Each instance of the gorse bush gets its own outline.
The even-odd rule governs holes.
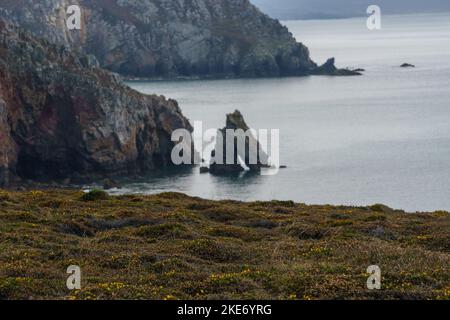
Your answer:
[[[384,206],[364,207],[306,205],[288,202],[244,202],[204,200],[174,193],[146,196],[108,196],[104,191],[94,190],[85,194],[71,190],[53,190],[37,192],[8,192],[0,194],[5,201],[0,201],[0,299],[147,299],[354,299],[449,299],[450,266],[450,214],[443,212],[411,214],[388,209]],[[80,266],[82,274],[82,289],[75,291],[64,290],[67,277],[66,268],[71,265]],[[366,288],[368,266],[377,264],[382,270],[382,289],[375,292]]]
[[[106,200],[110,197],[109,196],[105,191],[101,190],[94,189],[85,194],[81,196],[80,200],[87,202],[92,201],[102,200]]]

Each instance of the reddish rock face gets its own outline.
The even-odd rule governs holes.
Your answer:
[[[0,183],[7,184],[13,176],[18,176],[28,179],[56,179],[89,174],[114,175],[144,172],[158,167],[171,166],[170,155],[173,144],[170,138],[173,130],[181,128],[192,129],[188,121],[181,113],[176,101],[168,100],[163,97],[143,95],[122,84],[115,75],[89,64],[88,58],[70,52],[66,49],[35,38],[0,21]]]

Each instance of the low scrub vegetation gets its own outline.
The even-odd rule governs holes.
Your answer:
[[[450,299],[450,214],[444,211],[412,214],[394,210],[382,205],[368,207],[314,206],[279,201],[246,203],[231,201],[208,201],[176,193],[168,193],[150,196],[129,195],[114,197],[99,191],[88,193],[66,190],[46,191],[0,192],[0,299],[307,299]],[[79,265],[82,271],[82,290],[69,291],[66,286],[66,268],[71,265]],[[379,265],[382,271],[382,290],[371,290],[366,289],[367,268],[371,265]]]

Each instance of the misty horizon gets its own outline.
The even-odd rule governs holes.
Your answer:
[[[345,0],[337,2],[333,0],[280,0],[276,2],[269,0],[250,0],[255,5],[262,11],[272,17],[283,20],[308,19],[322,19],[347,18],[361,16],[365,16],[367,7],[372,4],[380,6],[383,14],[393,15],[402,14],[431,13],[450,12],[450,1],[442,0],[431,0],[426,2],[420,1],[394,0],[396,1],[381,0],[377,1],[365,0]]]

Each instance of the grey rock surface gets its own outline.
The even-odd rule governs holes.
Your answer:
[[[264,14],[247,0],[63,0],[1,0],[0,5],[0,16],[12,21],[16,24],[31,31],[38,37],[44,37],[55,43],[63,44],[74,50],[78,50],[96,57],[100,66],[129,77],[164,78],[189,77],[212,77],[216,78],[241,77],[293,76],[313,74],[326,74],[327,68],[315,73],[317,66],[311,59],[308,48],[297,41],[288,30],[277,21]],[[71,5],[79,5],[82,10],[82,21],[81,30],[68,30],[66,26],[67,8]]]
[[[263,167],[269,167],[269,158],[262,148],[257,138],[249,130],[250,128],[245,121],[243,116],[240,111],[236,110],[226,116],[226,126],[218,131],[219,134],[216,143],[215,148],[212,152],[212,157],[209,170],[210,173],[216,175],[230,175],[239,173],[245,170],[241,163],[245,165],[252,173],[259,173]],[[227,163],[227,151],[233,153],[233,163]],[[233,132],[233,136],[229,136],[227,131]],[[241,141],[243,148],[239,148],[239,141]],[[232,147],[235,150],[227,150]]]

